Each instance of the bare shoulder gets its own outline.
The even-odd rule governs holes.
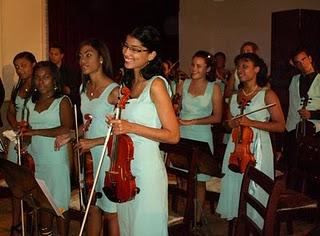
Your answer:
[[[266,104],[275,103],[273,102],[278,102],[278,97],[277,95],[272,89],[268,88],[267,90],[266,88],[265,99]]]
[[[66,96],[64,96],[61,101],[60,105],[63,107],[67,107],[65,106],[71,107],[72,105],[70,98]]]

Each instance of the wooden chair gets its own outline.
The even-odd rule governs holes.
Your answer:
[[[10,190],[4,178],[0,172],[0,198],[10,198],[12,195]]]
[[[300,143],[298,150],[298,168],[290,170],[289,174],[295,177],[294,189],[287,189],[281,194],[277,212],[278,232],[280,232],[280,228],[282,221],[287,223],[287,234],[293,234],[293,221],[305,217],[319,219],[320,212],[319,203],[320,192],[319,191],[315,193],[314,190],[319,189],[320,185],[320,142],[319,137],[305,137]]]
[[[241,189],[239,204],[239,210],[238,217],[236,221],[236,226],[235,235],[239,236],[254,235],[261,235],[270,236],[275,235],[275,226],[277,206],[280,195],[284,186],[284,180],[278,180],[274,181],[269,177],[260,171],[255,168],[250,164],[248,166],[243,178]],[[249,193],[249,187],[252,183],[253,182],[262,188],[269,196],[266,206],[261,202],[254,196]],[[257,225],[255,221],[251,219],[248,215],[247,208],[249,204],[262,218],[264,220],[262,229]]]
[[[181,139],[179,143],[175,145],[161,144],[160,147],[166,154],[167,159],[166,164],[167,172],[169,176],[173,176],[186,181],[186,188],[182,188],[176,183],[169,182],[168,191],[171,196],[172,206],[173,212],[177,213],[177,200],[178,196],[186,198],[186,203],[183,215],[178,222],[172,224],[169,220],[169,235],[188,235],[191,231],[194,220],[194,206],[196,187],[196,175],[199,171],[210,174],[213,172],[220,172],[212,157],[209,147],[207,143],[186,139]]]

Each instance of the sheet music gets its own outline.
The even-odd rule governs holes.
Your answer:
[[[61,211],[56,205],[54,200],[45,183],[43,180],[39,179],[36,178],[36,180],[41,189],[47,198],[49,202],[54,210],[57,216],[59,216],[63,218],[64,220],[64,218]]]

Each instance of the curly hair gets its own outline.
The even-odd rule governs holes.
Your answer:
[[[35,76],[36,72],[40,69],[46,68],[49,69],[50,72],[53,79],[54,85],[54,98],[58,98],[62,96],[63,95],[62,88],[62,82],[60,76],[59,70],[57,66],[53,63],[49,61],[39,61],[34,67],[32,80],[31,84],[32,84],[31,90],[31,94],[30,94],[32,102],[34,103],[39,100],[40,94],[38,90],[36,89],[35,84]]]
[[[268,69],[263,59],[258,56],[257,54],[253,53],[243,53],[245,54],[241,54],[236,57],[237,58],[237,62],[239,63],[242,61],[251,61],[254,65],[255,67],[259,67],[260,69],[258,73],[257,74],[257,82],[258,86],[263,87],[268,83],[268,76],[267,78]]]

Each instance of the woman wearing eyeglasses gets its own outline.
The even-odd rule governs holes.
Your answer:
[[[122,236],[147,236],[151,235],[155,236],[168,235],[167,226],[168,215],[167,192],[167,176],[165,166],[159,150],[159,142],[164,142],[173,144],[179,142],[179,129],[178,122],[174,113],[169,94],[170,88],[165,78],[162,77],[161,60],[159,56],[160,42],[160,36],[157,30],[150,26],[146,26],[137,28],[127,35],[122,51],[124,58],[125,73],[124,74],[124,81],[131,90],[131,97],[122,113],[122,120],[109,119],[109,122],[113,125],[115,134],[128,134],[133,141],[134,147],[134,160],[131,161],[131,169],[132,173],[136,178],[136,184],[140,191],[133,200],[123,203],[118,204],[118,216],[120,228],[120,232]]]

